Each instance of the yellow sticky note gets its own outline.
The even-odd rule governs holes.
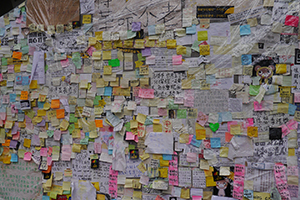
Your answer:
[[[99,182],[91,182],[96,189],[96,191],[100,191],[100,189]]]
[[[202,140],[206,138],[206,130],[204,129],[197,129],[196,132],[196,139],[198,140]]]
[[[95,36],[97,40],[103,40],[102,34],[103,36],[103,31],[97,31],[96,33],[95,31]]]
[[[68,182],[64,181],[63,183],[63,187],[62,187],[64,191],[69,191],[70,190],[70,186],[71,182]]]
[[[163,167],[169,167],[169,161],[167,160],[163,160],[161,157],[160,162],[160,166]]]
[[[221,147],[220,150],[220,155],[218,156],[223,157],[228,157],[229,147]]]
[[[136,39],[135,41],[134,48],[143,49],[145,48],[145,43],[144,39]]]
[[[103,51],[103,60],[111,60],[111,51]]]
[[[143,174],[146,170],[146,168],[144,164],[143,163],[142,161],[137,167]]]
[[[138,122],[135,120],[131,120],[130,123],[130,127],[131,129],[138,128]]]
[[[95,37],[89,37],[89,46],[93,45],[97,45],[96,44],[97,41]]]
[[[92,20],[92,16],[90,15],[83,15],[82,18],[82,24],[90,24]]]
[[[256,127],[248,127],[247,130],[247,135],[250,137],[258,137],[258,128]]]
[[[149,73],[149,66],[147,65],[143,65],[139,67],[141,68],[140,69],[139,74],[142,75],[148,75]]]
[[[105,200],[106,199],[105,195],[101,194],[97,194],[97,200]]]
[[[139,123],[144,124],[147,116],[143,114],[139,113],[138,114],[137,119],[136,119]]]
[[[92,59],[95,60],[101,60],[102,53],[100,51],[96,51],[92,53]]]
[[[75,142],[72,146],[72,152],[79,153],[81,152],[81,144],[77,144]]]
[[[198,41],[204,41],[208,40],[208,35],[207,31],[198,31]]]
[[[168,178],[168,168],[159,168],[159,177],[164,178]]]
[[[112,73],[112,67],[110,66],[104,66],[103,70],[104,68],[103,74],[106,75],[111,75]]]
[[[174,39],[170,39],[168,40],[167,41],[167,48],[170,49],[176,48],[176,40]]]
[[[190,199],[190,189],[188,188],[181,188],[181,193],[180,198],[186,199]]]
[[[287,73],[287,65],[285,64],[276,64],[276,73],[279,74],[283,74]]]
[[[31,140],[30,139],[24,138],[24,141],[23,146],[29,148],[30,148],[31,144]]]
[[[46,110],[38,110],[37,112],[37,116],[46,116]]]
[[[177,46],[176,49],[177,55],[185,55],[186,53],[186,47],[185,47],[181,45]]]
[[[214,181],[213,176],[208,176],[210,177],[206,177],[206,185],[207,187],[211,187],[216,186],[216,182]]]
[[[210,45],[200,45],[199,47],[200,55],[210,55]]]
[[[233,135],[240,135],[241,133],[241,127],[238,123],[237,125],[230,125],[230,134]]]
[[[270,199],[270,193],[257,192],[253,192],[253,200],[259,200],[264,199],[262,200],[269,199]]]
[[[162,132],[162,124],[153,124],[153,132]]]
[[[288,156],[295,156],[295,149],[289,148],[288,151]]]
[[[189,134],[187,133],[183,133],[181,134],[180,134],[179,138],[179,142],[182,143],[188,143],[189,141]]]
[[[289,109],[289,104],[287,103],[280,103],[276,105],[278,106],[277,109],[278,114],[279,113],[283,113],[287,114]]]
[[[38,84],[37,80],[32,80],[30,84],[30,89],[37,89],[38,88]]]
[[[153,124],[159,124],[160,123],[160,119],[153,119]]]
[[[69,126],[69,122],[65,119],[63,119],[60,124],[60,128],[62,131],[66,131]]]

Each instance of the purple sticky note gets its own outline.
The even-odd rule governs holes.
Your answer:
[[[141,29],[141,22],[132,22],[132,30],[130,31],[140,31]]]
[[[152,55],[151,52],[151,48],[144,48],[146,49],[142,49],[142,55],[143,57],[147,56],[151,56]]]
[[[18,141],[12,140],[11,139],[9,148],[16,148],[18,143]]]
[[[45,126],[45,120],[42,120],[41,122],[36,125],[38,126]]]

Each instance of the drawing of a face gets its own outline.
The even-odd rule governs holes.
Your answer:
[[[219,188],[218,196],[222,196],[225,197],[225,189],[227,188],[228,184],[229,183],[225,180],[220,180],[222,181],[216,181],[216,186],[218,190]]]
[[[276,68],[272,65],[261,67],[263,66],[258,65],[256,66],[255,67],[256,75],[259,76],[263,79],[267,79],[273,76],[273,72],[275,69]]]

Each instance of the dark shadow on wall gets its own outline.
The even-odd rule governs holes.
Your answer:
[[[0,16],[2,16],[12,10],[26,0],[1,0],[0,3]]]

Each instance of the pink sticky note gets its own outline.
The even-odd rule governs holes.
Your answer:
[[[70,66],[69,65],[69,59],[67,58],[64,60],[62,60],[60,61],[63,68]]]
[[[137,143],[138,143],[138,136],[136,134],[135,137],[134,141]]]
[[[99,154],[102,152],[102,147],[101,143],[96,143],[95,141],[94,146],[94,153]]]
[[[152,65],[150,64],[155,64],[155,56],[153,55],[146,57],[146,65],[150,65],[148,64]]]
[[[202,196],[192,196],[192,200],[202,200]]]
[[[139,97],[142,98],[153,99],[154,97],[154,89],[141,89],[143,88],[139,89]]]
[[[203,142],[204,148],[209,149],[211,149],[211,144],[209,139],[207,140],[203,140]]]
[[[131,132],[126,132],[126,140],[135,140],[135,135]]]
[[[285,25],[289,26],[298,27],[299,19],[299,17],[297,16],[290,15],[286,15],[285,24]]]
[[[290,176],[298,176],[298,167],[296,166],[288,166],[287,169],[287,175]]]
[[[182,55],[173,55],[172,58],[172,64],[175,65],[181,65],[182,63]]]
[[[294,101],[295,103],[299,103],[300,101],[300,93],[294,93]],[[300,42],[298,43],[300,44]],[[299,45],[299,46],[300,46],[300,45]]]
[[[52,165],[52,157],[47,157],[47,165],[50,166]]]
[[[96,51],[96,48],[92,46],[88,48],[87,53],[90,55],[88,56],[92,56],[93,52]]]
[[[189,142],[186,144],[190,144],[192,140],[194,135],[189,135]]]
[[[54,133],[54,140],[59,141],[61,138],[61,131],[59,130],[55,130]]]
[[[206,122],[207,122],[209,117],[205,114],[203,112],[199,111],[198,114],[196,122],[202,126],[204,126]]]
[[[189,153],[191,152],[187,153],[187,162],[193,162],[193,163],[197,161],[197,158],[198,154],[194,153]]]
[[[40,156],[45,156],[46,158],[47,154],[47,148],[41,148],[40,151]]]
[[[290,131],[286,125],[285,124],[279,127],[283,128],[282,129],[282,139],[284,137],[290,133]]]
[[[168,114],[168,109],[162,108],[158,108],[158,115],[161,116],[167,116]]]
[[[7,73],[14,73],[14,65],[8,65],[8,67],[7,65],[8,69]]]
[[[25,152],[24,156],[24,160],[27,161],[31,161],[31,159],[32,153],[30,152]]]
[[[71,153],[72,149],[71,145],[63,145],[62,148],[62,153],[61,160],[66,161],[70,161],[71,157]]]
[[[291,120],[286,123],[288,124],[286,124],[289,129],[292,130],[297,130],[298,128],[298,122],[293,119],[291,119]]]

